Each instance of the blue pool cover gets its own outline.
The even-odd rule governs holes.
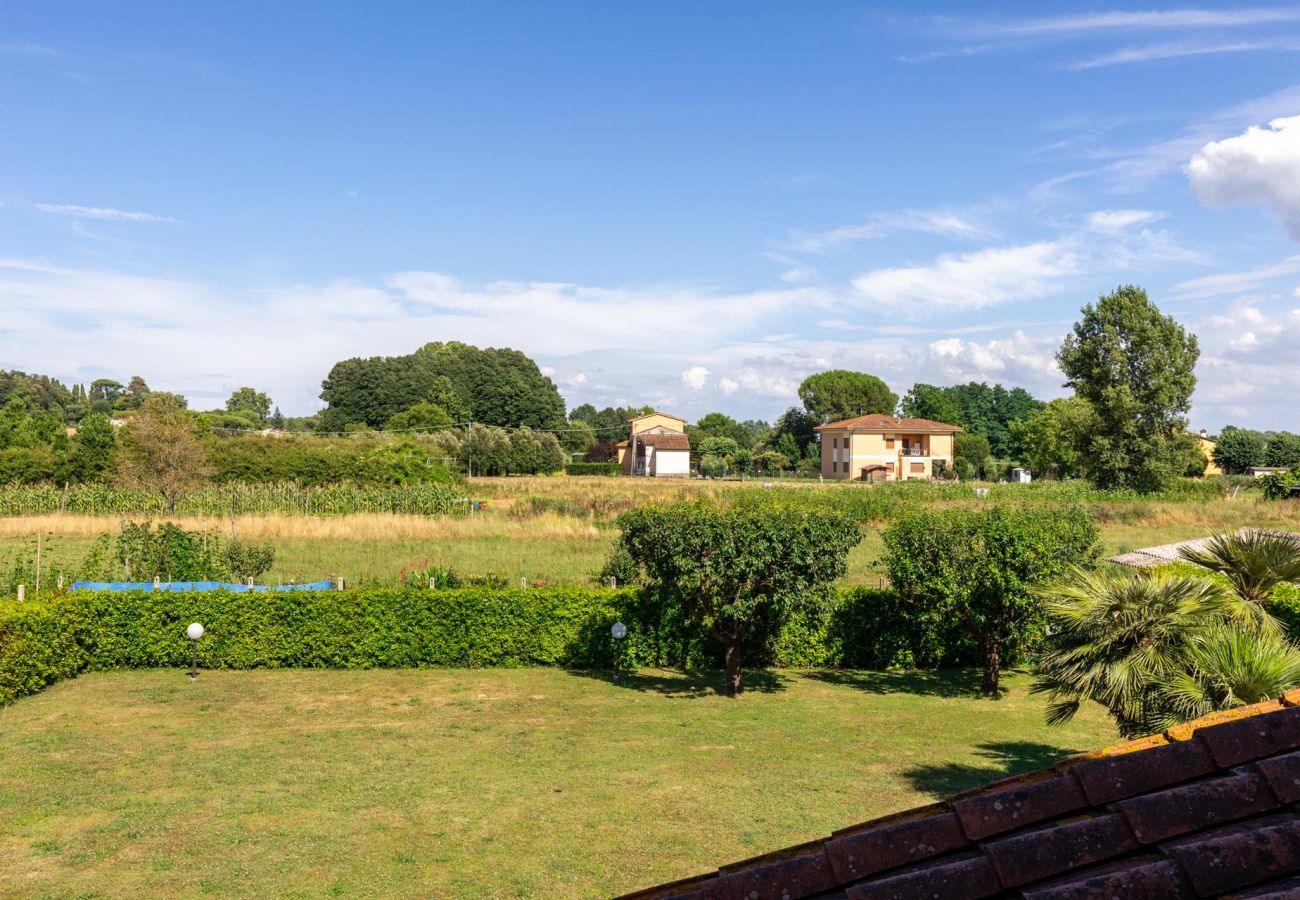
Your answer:
[[[162,582],[155,590],[175,592],[228,590],[234,592],[301,591],[328,591],[334,588],[333,581],[323,581],[286,585],[255,585],[210,581],[188,582]],[[154,582],[102,582],[76,581],[71,586],[71,590],[108,591],[155,591]]]

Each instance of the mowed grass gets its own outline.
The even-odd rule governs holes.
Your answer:
[[[616,685],[599,676],[545,669],[495,670],[205,672],[192,684],[182,671],[105,672],[68,681],[0,711],[0,895],[17,897],[328,896],[584,897],[608,895],[712,869],[720,864],[814,838],[839,828],[1116,741],[1114,729],[1097,709],[1087,710],[1065,728],[1044,726],[1041,699],[1027,694],[1028,676],[1009,674],[1006,695],[997,702],[975,698],[978,675],[797,672],[754,673],[752,690],[739,702],[717,695],[717,679],[645,670]]]

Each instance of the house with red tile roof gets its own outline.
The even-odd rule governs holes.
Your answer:
[[[845,828],[827,837],[727,866],[710,873],[630,894],[623,900],[800,900],[916,900],[922,898],[1023,898],[1027,900],[1084,900],[1088,898],[1300,898],[1300,689],[1277,700],[1213,714],[1156,735],[1064,760],[1051,768],[990,784],[931,805]]]
[[[624,474],[653,477],[690,477],[690,443],[685,431],[685,419],[656,411],[632,418],[629,422],[630,434],[628,439],[617,444],[618,461]]]
[[[872,414],[825,424],[817,428],[821,442],[821,474],[827,478],[879,481],[898,481],[932,478],[936,462],[952,467],[955,434],[962,431],[962,427],[919,418],[903,418],[877,414]]]

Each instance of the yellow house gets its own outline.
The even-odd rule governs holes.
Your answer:
[[[1217,445],[1216,441],[1209,439],[1206,429],[1201,429],[1199,433],[1195,435],[1200,450],[1208,462],[1204,472],[1204,476],[1220,476],[1224,474],[1222,470],[1214,461],[1214,453]]]
[[[630,439],[617,444],[618,460],[624,474],[654,477],[689,477],[690,444],[685,432],[685,420],[658,411],[630,419]]]
[[[958,426],[917,418],[899,418],[878,414],[873,414],[823,425],[815,429],[821,434],[821,472],[824,477],[873,481],[894,481],[928,479],[932,476],[934,462],[941,461],[952,467],[955,433],[964,430]]]

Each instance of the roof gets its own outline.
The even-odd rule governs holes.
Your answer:
[[[684,423],[687,421],[680,417],[657,411],[652,411],[652,412],[630,418],[629,423],[638,421],[645,418],[656,416],[668,418]]]
[[[871,414],[854,418],[833,422],[818,426],[815,430],[845,429],[856,431],[897,431],[951,433],[964,431],[961,427],[921,418],[900,418],[877,414]]]
[[[637,436],[637,441],[642,444],[653,447],[657,450],[674,451],[678,450],[687,451],[691,449],[688,437],[684,434],[675,433],[669,434],[642,434]]]
[[[1300,897],[1300,692],[1297,688],[1277,700],[1213,714],[1160,734],[1067,759],[1039,772],[1005,779],[932,805],[843,829],[825,838],[724,867],[712,873],[628,895],[643,900],[654,898],[875,900],[944,897],[1056,900],[1122,897]]]

